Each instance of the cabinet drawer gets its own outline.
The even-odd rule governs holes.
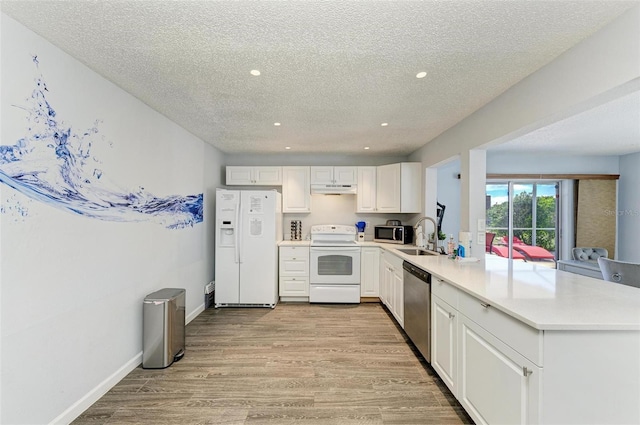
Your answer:
[[[295,246],[283,246],[279,248],[279,254],[281,259],[285,258],[290,259],[303,260],[308,261],[309,257],[309,247]]]
[[[433,277],[432,280],[432,293],[437,296],[450,305],[456,309],[458,309],[458,295],[460,291],[455,287],[447,282],[439,278]]]
[[[280,277],[279,282],[279,296],[309,296],[309,282],[308,278],[288,277]]]
[[[304,258],[300,259],[294,258],[280,258],[280,265],[279,276],[296,276],[309,277],[309,264],[308,260]]]
[[[387,261],[394,269],[394,271],[399,270],[401,274],[403,269],[402,267],[403,263],[403,259],[393,254],[389,253],[388,255],[385,255],[385,261]]]
[[[535,329],[512,317],[500,311],[488,304],[462,291],[459,291],[459,311],[489,332],[537,365],[542,367],[542,332]]]

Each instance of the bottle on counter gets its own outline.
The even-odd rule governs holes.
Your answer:
[[[454,251],[455,247],[454,246],[453,236],[451,233],[447,244],[447,254],[450,258],[451,257],[454,255]]]

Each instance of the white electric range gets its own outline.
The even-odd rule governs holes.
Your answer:
[[[356,226],[338,225],[316,225],[311,227],[310,262],[310,291],[309,302],[314,303],[360,303],[360,262],[361,250],[356,241]]]

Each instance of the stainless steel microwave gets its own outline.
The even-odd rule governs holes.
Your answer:
[[[413,238],[414,234],[412,226],[392,225],[383,225],[374,227],[374,241],[386,243],[405,244],[409,244],[413,243]]]

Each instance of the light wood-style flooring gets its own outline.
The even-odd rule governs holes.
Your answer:
[[[281,303],[275,308],[239,308],[207,309],[186,327],[186,353],[183,359],[162,370],[136,369],[79,417],[73,424],[401,424],[460,424],[473,423],[429,365],[420,357],[385,308],[378,303],[365,303],[357,305],[320,305]]]

